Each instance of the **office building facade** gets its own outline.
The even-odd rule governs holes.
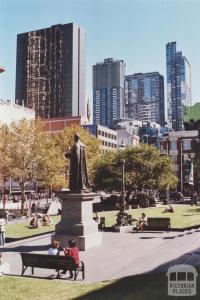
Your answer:
[[[166,58],[167,80],[167,94],[168,114],[168,118],[169,126],[175,131],[179,131],[184,129],[183,119],[185,110],[186,107],[190,106],[192,101],[191,92],[191,68],[189,63],[185,56],[183,56],[181,51],[176,51],[176,42],[171,42],[166,45]]]
[[[98,124],[91,124],[89,125],[83,125],[83,128],[87,129],[91,135],[94,135],[101,143],[101,148],[104,150],[115,150],[117,147],[117,131],[115,130],[113,130],[107,127],[102,126]]]
[[[124,84],[125,68],[126,66],[123,60],[113,60],[113,58],[104,59],[104,62],[100,62],[93,66],[93,124],[99,124],[103,126],[112,127],[114,120],[119,119],[124,116]]]
[[[161,142],[162,142],[161,153],[171,157],[173,162],[174,170],[175,175],[178,177],[178,183],[177,187],[179,191],[181,191],[185,195],[190,196],[193,189],[197,189],[199,185],[198,183],[194,181],[194,185],[189,184],[189,178],[191,170],[190,169],[190,157],[193,158],[194,154],[192,149],[192,145],[193,141],[197,138],[198,134],[198,130],[192,130],[190,131],[183,131],[171,132],[163,134]]]
[[[78,26],[72,23],[68,24],[58,24],[45,29],[37,30],[17,35],[17,53],[16,76],[16,103],[36,110],[36,117],[47,118],[51,118],[73,116],[85,116],[86,112],[85,85],[85,30]]]
[[[155,122],[164,127],[165,121],[165,116],[164,93],[164,77],[157,72],[153,72],[151,73],[139,73],[131,75],[125,76],[125,114],[126,118],[130,118],[136,120],[144,122]]]

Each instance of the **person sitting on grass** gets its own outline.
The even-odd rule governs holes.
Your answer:
[[[31,220],[30,223],[30,228],[36,228],[37,218],[35,215]]]
[[[79,253],[79,249],[80,248],[76,247],[76,242],[73,238],[72,240],[68,241],[69,245],[69,247],[67,248],[62,249],[64,250],[64,254],[65,256],[69,256],[73,257],[75,261],[77,266],[78,266],[80,262]],[[73,278],[73,271],[71,270],[69,270],[70,274],[70,278]],[[66,270],[63,270],[62,274],[66,274]]]
[[[142,231],[144,230],[144,226],[147,225],[147,218],[144,212],[143,214],[142,212],[141,216],[138,221],[137,226],[137,233],[139,230]]]
[[[42,226],[41,220],[41,216],[38,214],[37,214],[31,219],[30,224],[30,228],[38,228]]]
[[[169,208],[165,208],[165,210],[161,213],[174,213],[174,209],[170,203],[169,204]]]
[[[42,218],[42,225],[44,226],[48,226],[53,224],[53,222],[49,215],[44,215]]]
[[[60,252],[59,249],[60,244],[59,241],[53,240],[53,241],[50,248],[48,250],[48,255],[59,255]]]

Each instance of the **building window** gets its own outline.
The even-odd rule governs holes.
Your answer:
[[[177,150],[177,142],[175,141],[171,141],[170,146],[170,150]]]
[[[101,131],[99,129],[98,131],[98,135],[101,135]]]
[[[183,140],[182,147],[183,145],[183,150],[191,150],[191,140]]]

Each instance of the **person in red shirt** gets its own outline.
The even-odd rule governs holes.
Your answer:
[[[73,239],[69,241],[68,240],[69,246],[68,248],[64,248],[64,255],[66,256],[70,256],[74,258],[77,265],[79,265],[80,261],[79,254],[79,249],[80,248],[76,247],[76,241]],[[70,278],[73,278],[73,274],[72,270],[69,270],[70,274]],[[66,274],[66,270],[65,269],[62,273],[62,274]]]

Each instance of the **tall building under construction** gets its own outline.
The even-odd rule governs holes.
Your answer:
[[[72,23],[69,24],[60,24],[52,26],[48,28],[22,33],[17,36],[17,51],[16,74],[16,87],[15,102],[26,107],[36,110],[36,117],[47,118],[51,118],[71,116],[86,116],[85,83],[85,32],[83,28]]]

